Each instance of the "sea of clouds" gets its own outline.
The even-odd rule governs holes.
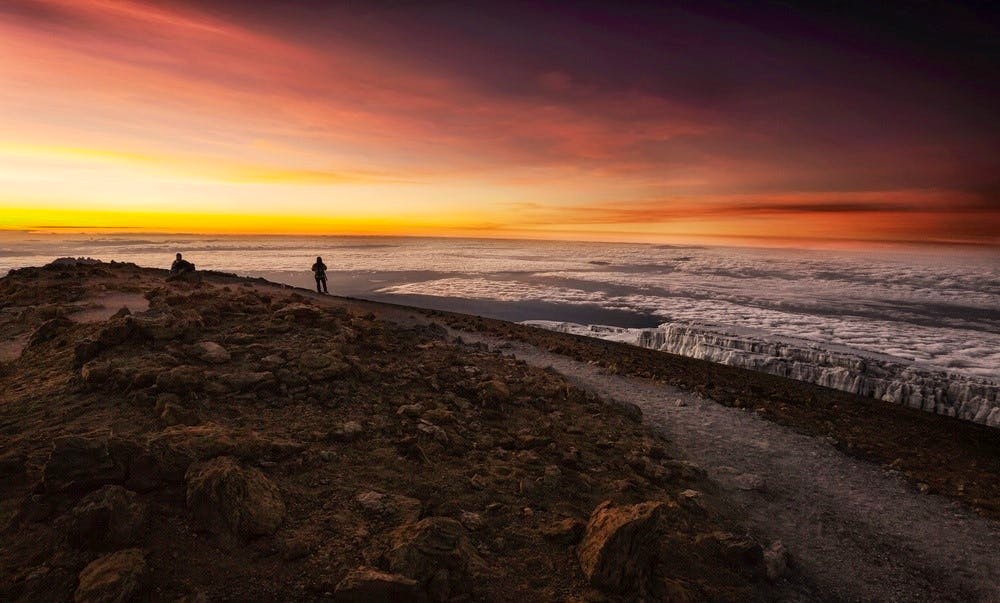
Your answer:
[[[758,338],[793,338],[833,349],[884,355],[938,369],[1000,381],[1000,250],[953,247],[900,247],[869,250],[815,250],[457,239],[353,237],[245,237],[42,235],[26,234],[0,236],[0,274],[20,266],[43,264],[58,256],[90,256],[155,266],[168,266],[175,251],[181,251],[200,267],[302,283],[315,256],[321,254],[333,273],[352,278],[352,295],[405,296],[433,306],[433,299],[462,299],[511,304],[534,302],[652,315],[666,323],[700,325],[746,332]]]

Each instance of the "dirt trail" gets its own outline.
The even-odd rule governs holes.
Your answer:
[[[710,476],[729,492],[732,503],[744,512],[750,528],[760,541],[782,540],[806,580],[816,586],[826,600],[869,601],[1000,601],[1000,523],[982,518],[961,503],[937,496],[920,494],[897,473],[842,454],[826,439],[806,436],[741,409],[726,407],[683,390],[644,379],[606,374],[598,367],[523,344],[463,331],[452,331],[466,341],[486,343],[537,367],[553,367],[576,384],[607,397],[639,405],[648,423],[666,434],[680,456],[705,468]],[[419,312],[367,302],[356,302],[402,322],[427,321]],[[355,303],[339,298],[314,296],[331,304]]]

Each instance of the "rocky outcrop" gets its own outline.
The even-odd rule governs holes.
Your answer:
[[[279,489],[273,482],[257,469],[242,466],[232,457],[220,457],[192,466],[187,473],[187,505],[196,527],[220,536],[244,538],[273,534],[284,520],[286,508]]]
[[[182,481],[189,467],[194,463],[221,456],[231,456],[244,459],[261,460],[272,460],[284,458],[305,448],[302,444],[287,440],[266,438],[254,432],[228,429],[210,423],[194,426],[173,426],[151,436],[147,443],[148,454],[159,472],[162,479],[171,482]]]
[[[122,603],[139,599],[146,589],[149,578],[148,567],[142,550],[134,548],[117,551],[99,558],[87,565],[80,574],[78,586],[74,594],[74,603]]]
[[[618,593],[642,593],[649,590],[656,550],[656,529],[665,509],[665,502],[649,502],[626,506],[614,506],[611,501],[605,501],[594,510],[587,525],[585,534],[579,548],[578,555],[582,571],[592,585]]]
[[[71,541],[78,547],[106,550],[111,550],[138,544],[143,538],[148,516],[146,505],[138,500],[136,493],[117,485],[107,485],[89,494],[70,512],[67,532]]]
[[[472,576],[485,565],[469,542],[465,528],[456,520],[444,517],[429,517],[415,523],[402,526],[390,534],[387,548],[381,557],[390,571],[417,581],[427,590],[433,600],[446,600],[463,592]]]
[[[43,469],[41,489],[50,493],[74,490],[85,491],[110,483],[119,483],[125,480],[128,470],[128,456],[130,452],[126,442],[113,436],[110,431],[98,431],[80,435],[63,436],[55,439],[50,453]]]

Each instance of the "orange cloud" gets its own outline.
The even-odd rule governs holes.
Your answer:
[[[913,148],[901,159],[876,145],[831,167],[829,147],[790,148],[761,134],[761,121],[746,127],[712,109],[636,86],[601,86],[543,64],[509,92],[497,92],[451,71],[417,60],[403,60],[374,41],[332,33],[319,41],[271,24],[226,20],[201,10],[158,3],[103,0],[12,0],[0,6],[0,138],[0,211],[6,216],[0,226],[105,224],[160,229],[314,232],[325,229],[401,232],[563,233],[576,229],[670,236],[687,232],[757,235],[794,230],[813,236],[911,236],[989,239],[983,228],[997,224],[996,209],[983,204],[984,195],[958,191],[963,175],[940,147]],[[921,169],[897,169],[913,156],[921,159]]]

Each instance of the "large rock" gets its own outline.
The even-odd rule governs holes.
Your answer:
[[[74,602],[79,603],[121,603],[138,599],[144,594],[149,580],[149,573],[144,554],[141,549],[133,548],[118,551],[99,558],[87,565],[79,575],[79,585],[74,595]]]
[[[418,522],[402,526],[389,534],[389,545],[382,557],[390,571],[415,580],[429,590],[432,599],[445,600],[461,592],[475,573],[483,567],[483,562],[468,541],[465,528],[456,520],[443,517],[428,517]]]
[[[417,581],[400,575],[383,572],[373,568],[362,566],[351,571],[337,584],[333,599],[336,603],[381,603],[414,602],[426,601],[426,597]]]
[[[68,534],[72,542],[78,547],[102,550],[110,550],[135,545],[143,539],[148,515],[145,504],[140,501],[136,493],[116,485],[107,485],[89,494],[70,512]]]
[[[196,527],[220,536],[246,538],[273,534],[281,524],[285,515],[286,508],[278,487],[260,471],[254,468],[242,467],[233,457],[220,457],[191,466],[187,474],[187,505],[192,515]]]
[[[151,437],[147,443],[148,453],[160,473],[160,478],[169,482],[182,481],[191,464],[221,456],[232,456],[247,460],[277,460],[304,450],[304,444],[286,440],[266,439],[255,432],[232,430],[209,423],[195,426],[177,426],[169,427]]]
[[[53,441],[52,449],[44,466],[41,486],[43,490],[51,493],[72,490],[88,490],[110,483],[119,483],[126,479],[128,466],[127,462],[129,451],[126,442],[113,436],[110,431],[98,431],[80,435],[64,436],[57,438]]]
[[[180,394],[186,394],[198,391],[204,387],[206,379],[205,372],[197,367],[185,365],[176,367],[159,374],[156,379],[156,385],[158,389],[168,392]]]
[[[665,503],[653,501],[634,505],[615,507],[611,501],[604,501],[591,514],[578,554],[583,573],[592,585],[619,593],[645,591],[650,581],[657,544],[657,525],[665,509]]]
[[[67,330],[73,325],[73,321],[61,316],[43,322],[30,336],[27,343],[27,347],[33,347],[53,339]]]

